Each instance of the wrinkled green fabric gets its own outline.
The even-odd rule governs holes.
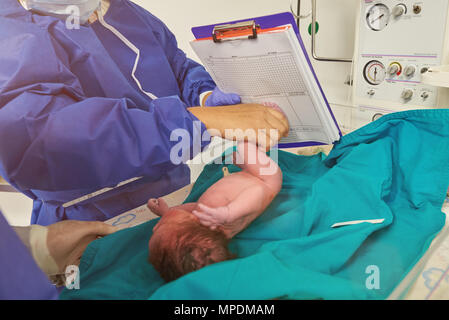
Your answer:
[[[165,285],[148,261],[148,243],[155,221],[117,233],[94,242],[88,247],[81,261],[81,290],[63,290],[61,299],[338,299],[384,299],[422,256],[445,223],[445,217],[441,210],[449,183],[449,110],[417,110],[389,115],[342,138],[328,157],[322,154],[308,157],[279,152],[279,164],[284,174],[282,191],[265,212],[231,242],[230,249],[240,257],[235,260],[212,265]],[[212,184],[223,176],[222,165],[210,164],[204,170],[187,202],[194,201]],[[386,219],[382,224],[365,223],[337,228],[330,228],[334,223],[369,219]],[[230,165],[229,170],[234,173],[238,168]]]

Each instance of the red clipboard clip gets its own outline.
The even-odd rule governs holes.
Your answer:
[[[238,22],[240,23],[220,25],[214,27],[212,36],[215,43],[226,41],[246,39],[257,39],[258,33],[260,29],[260,25],[257,25],[255,21],[251,20],[252,21]]]

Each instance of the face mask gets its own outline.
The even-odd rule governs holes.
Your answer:
[[[101,0],[24,0],[27,9],[40,13],[57,17],[63,19],[72,16],[79,17],[81,25],[82,24],[86,23],[91,15],[99,8]]]

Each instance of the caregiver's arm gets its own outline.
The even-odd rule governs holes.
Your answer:
[[[45,274],[50,275],[54,275],[64,273],[67,266],[74,265],[79,265],[81,257],[84,251],[89,244],[100,237],[104,237],[117,231],[117,228],[101,222],[69,221],[63,221],[54,224],[47,227],[36,225],[25,227],[14,227],[14,229],[23,243],[29,250],[36,263]]]
[[[225,130],[228,129],[252,129],[256,131],[260,129],[275,129],[280,131],[280,137],[286,136],[289,130],[288,122],[283,115],[275,113],[260,105],[239,105],[239,109],[234,109],[228,106],[215,110],[208,110],[195,107],[204,105],[207,100],[211,95],[216,86],[214,82],[209,74],[202,65],[188,58],[184,52],[178,48],[178,43],[173,33],[167,28],[165,24],[146,10],[137,10],[137,13],[143,17],[151,27],[160,44],[164,49],[165,53],[178,80],[180,87],[182,99],[190,108],[189,111],[204,123],[212,136],[216,136],[225,137]],[[266,135],[267,139],[266,145],[271,146],[279,141],[277,138]],[[239,139],[239,137],[235,137],[231,139]]]
[[[0,296],[0,300],[7,300],[50,299],[58,299],[58,293],[56,289],[50,282],[48,278],[36,264],[30,253],[6,220],[0,211]]]
[[[264,148],[268,149],[279,142],[282,137],[288,136],[289,128],[289,123],[285,116],[280,112],[272,108],[256,104],[240,104],[240,105],[209,108],[195,107],[188,109],[194,116],[204,123],[212,136],[219,136],[228,140],[247,141],[253,142]]]
[[[127,98],[90,97],[86,94],[76,75],[70,71],[70,56],[60,44],[47,35],[46,30],[27,28],[30,35],[24,38],[22,29],[16,25],[8,29],[0,28],[0,42],[8,43],[2,50],[0,57],[0,67],[0,158],[0,174],[10,183],[22,191],[33,189],[45,191],[58,191],[97,188],[114,185],[134,177],[150,176],[156,179],[177,165],[170,158],[170,150],[180,141],[171,141],[173,130],[182,129],[189,134],[189,155],[193,156],[201,150],[194,149],[193,137],[195,132],[207,130],[187,109],[187,105],[177,96],[165,97],[154,100],[143,108]],[[204,141],[200,147],[204,147],[209,143]],[[24,54],[18,56],[17,51]]]

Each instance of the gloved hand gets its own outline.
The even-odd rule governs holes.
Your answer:
[[[47,275],[52,276],[58,274],[64,274],[67,267],[71,265],[79,265],[82,254],[88,245],[93,241],[99,238],[113,233],[119,229],[101,222],[94,222],[74,221],[70,220],[56,223],[47,227],[37,225],[33,225],[29,227],[16,227],[14,228],[24,244],[28,247],[33,257],[37,264]]]
[[[223,106],[240,104],[241,103],[241,99],[239,95],[231,93],[229,94],[223,92],[217,87],[216,87],[209,96],[206,97],[206,99],[205,106],[209,107],[216,106]]]

